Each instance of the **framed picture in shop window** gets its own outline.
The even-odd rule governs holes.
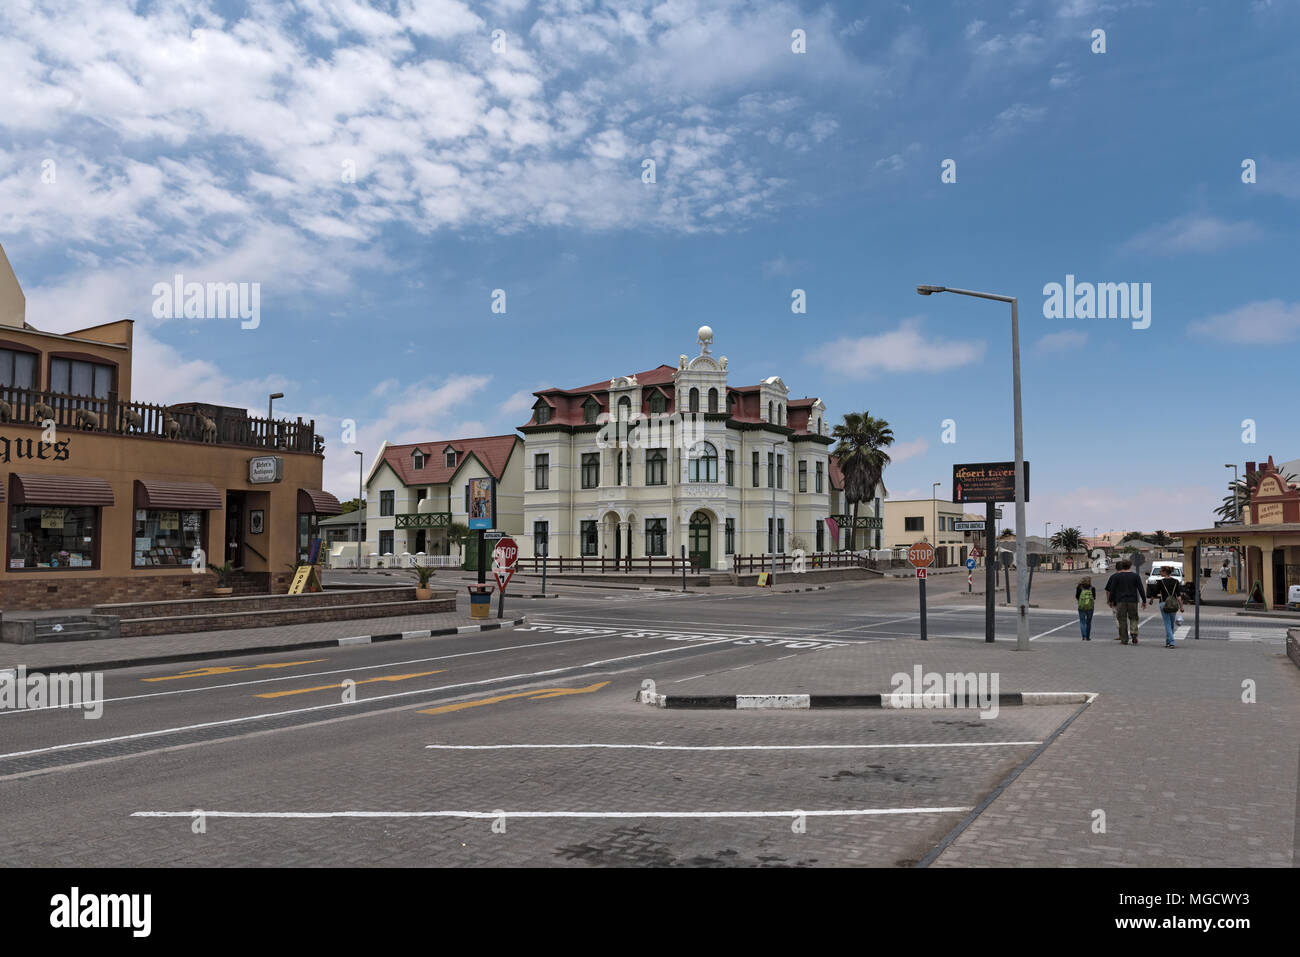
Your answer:
[[[250,510],[249,529],[250,534],[255,535],[264,533],[264,510],[258,509]]]

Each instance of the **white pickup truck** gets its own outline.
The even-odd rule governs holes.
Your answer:
[[[1191,598],[1193,589],[1193,585],[1184,579],[1182,562],[1167,560],[1155,560],[1152,565],[1146,583],[1148,595],[1152,595],[1152,590],[1162,578],[1161,569],[1166,567],[1171,569],[1171,577],[1179,582],[1181,594],[1186,598]]]

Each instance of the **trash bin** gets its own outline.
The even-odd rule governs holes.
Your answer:
[[[470,619],[490,619],[491,603],[491,598],[494,586],[490,584],[472,584],[467,586],[470,594]]]

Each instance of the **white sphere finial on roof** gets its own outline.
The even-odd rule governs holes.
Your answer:
[[[703,354],[709,354],[709,345],[713,342],[714,334],[710,326],[706,325],[700,327],[697,333],[697,338],[701,345]]]

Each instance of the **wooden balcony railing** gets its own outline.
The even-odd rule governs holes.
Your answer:
[[[142,436],[243,447],[261,450],[324,454],[324,439],[314,432],[314,420],[273,420],[211,407],[211,416],[200,411],[202,404],[165,405],[121,400],[112,392],[108,397],[95,397],[0,386],[0,423],[23,423],[38,427],[51,418],[58,432],[94,432],[128,436]]]

